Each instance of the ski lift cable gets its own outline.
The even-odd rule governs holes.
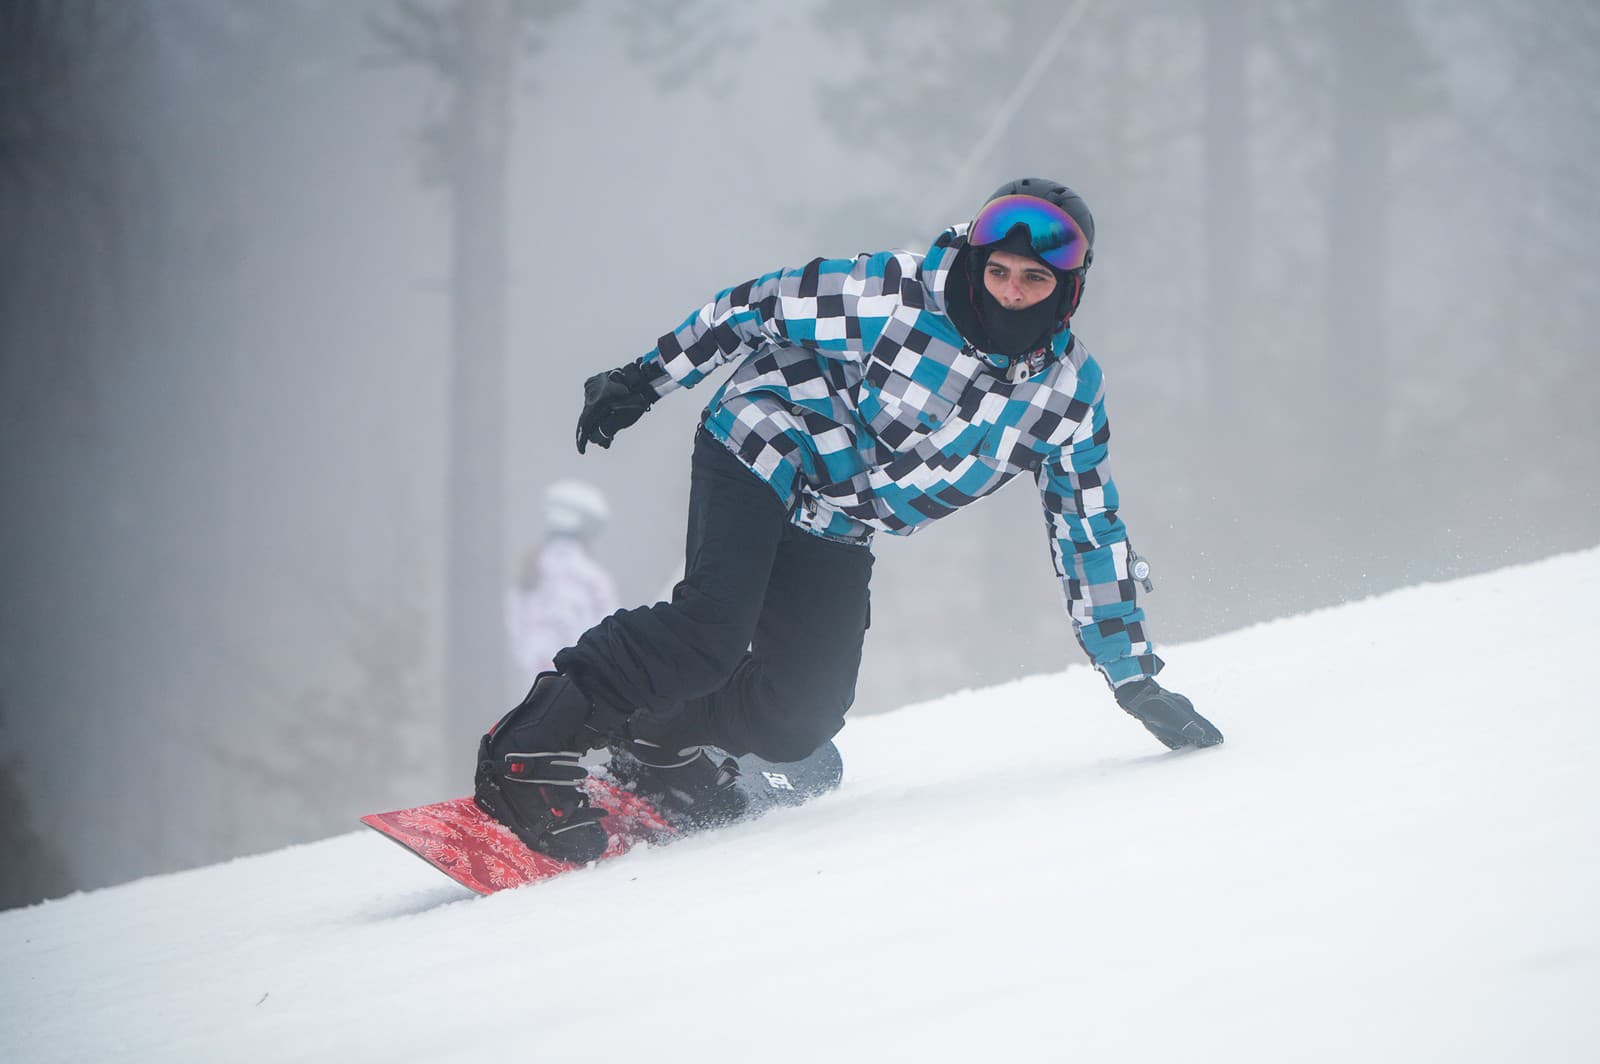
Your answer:
[[[935,225],[948,224],[948,219],[964,195],[967,184],[976,168],[991,151],[1016,118],[1024,103],[1067,40],[1071,32],[1088,8],[1090,0],[1077,0],[1066,12],[1042,44],[1039,51],[999,109],[983,136],[978,139],[961,164],[950,184],[951,193],[947,201],[950,208],[942,218],[933,220]]]

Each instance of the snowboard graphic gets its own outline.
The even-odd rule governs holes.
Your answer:
[[[545,880],[580,867],[528,849],[514,834],[481,811],[470,796],[417,807],[363,816],[360,821],[406,848],[464,886],[484,895]],[[750,755],[739,759],[740,777],[733,786],[745,800],[743,810],[733,822],[747,820],[783,806],[797,805],[839,786],[844,765],[836,747],[830,742],[802,762],[774,763]],[[606,811],[602,822],[611,838],[601,861],[618,856],[641,842],[658,844],[715,827],[692,824],[627,789],[606,775],[593,776],[585,783],[591,804]]]

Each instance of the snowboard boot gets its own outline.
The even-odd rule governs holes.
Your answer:
[[[1187,697],[1164,689],[1151,677],[1123,685],[1115,690],[1114,697],[1120,706],[1169,749],[1215,746],[1222,743],[1225,738],[1217,727],[1195,711],[1192,703]]]
[[[553,671],[540,674],[522,703],[505,715],[481,740],[475,782],[475,803],[533,850],[561,860],[582,863],[601,857],[609,841],[602,823],[604,811],[590,806],[583,784],[588,773],[579,760],[589,750],[605,745],[608,738],[595,727],[596,708],[569,678]]]
[[[703,745],[704,738],[691,715],[681,713],[665,718],[641,711],[629,718],[623,736],[611,745],[613,775],[623,784],[650,801],[675,824],[698,829],[736,820],[743,812],[748,800],[735,785],[740,775],[737,761],[714,747]]]

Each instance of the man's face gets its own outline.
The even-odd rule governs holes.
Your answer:
[[[990,251],[984,271],[984,283],[990,294],[1007,310],[1022,310],[1037,304],[1052,294],[1056,287],[1056,277],[1050,269],[1035,259],[1002,250]]]

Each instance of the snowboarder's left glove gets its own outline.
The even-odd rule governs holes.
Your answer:
[[[1197,713],[1188,698],[1162,688],[1152,677],[1119,686],[1115,691],[1116,700],[1122,708],[1141,723],[1160,741],[1170,749],[1213,746],[1223,743],[1223,735],[1213,724]]]
[[[647,382],[644,368],[636,361],[620,368],[592,376],[584,383],[584,405],[577,425],[576,442],[578,453],[583,454],[589,441],[608,449],[617,433],[633,424],[650,409],[657,396]]]

